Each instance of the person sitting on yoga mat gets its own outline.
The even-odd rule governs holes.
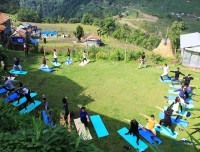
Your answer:
[[[178,70],[180,69],[178,67],[176,71],[169,71],[175,73],[175,74],[174,78],[171,79],[171,83],[173,86],[173,81],[176,81],[180,84],[179,76],[181,75],[186,76]]]
[[[151,117],[149,117],[141,113],[139,114],[143,116],[147,119],[148,122],[145,128],[149,130],[153,133],[154,136],[156,136],[156,132],[154,128],[155,127],[155,123],[156,124],[161,127],[160,125],[155,118],[154,115],[151,115]]]
[[[65,112],[64,117],[65,120],[68,124],[68,129],[70,132],[71,126],[70,121],[71,121],[70,117],[70,113],[68,107],[67,97],[63,97],[62,101],[63,105],[63,108]]]
[[[42,64],[40,68],[48,68],[47,64],[46,63],[47,59],[48,60],[45,56],[45,54],[42,58]]]
[[[170,107],[166,108],[168,109],[164,111],[163,109],[157,106],[155,107],[157,108],[163,112],[164,112],[164,119],[161,119],[159,123],[160,125],[164,125],[165,127],[169,127],[170,131],[171,129],[172,134],[176,134],[174,133],[174,129],[172,127],[172,123],[171,118],[173,111]]]
[[[88,115],[88,114],[85,107],[83,107],[80,105],[77,106],[80,108],[80,119],[82,123],[83,123],[87,131],[88,127],[88,122],[90,122]]]
[[[30,94],[32,91],[31,90],[24,87],[22,87],[20,88],[27,99],[27,100],[24,105],[25,110],[27,110],[27,106],[29,102],[30,102],[35,104],[34,100],[31,98]]]
[[[14,60],[14,65],[12,71],[15,71],[16,68],[19,68],[20,72],[22,72],[22,68],[20,64],[19,63],[20,60],[18,60],[20,59],[15,56],[13,60]]]
[[[15,89],[14,85],[12,84],[17,82],[19,81],[15,80],[8,79],[6,76],[5,80],[5,84],[4,82],[3,88],[7,91],[6,95],[8,96],[10,92],[14,91]]]
[[[47,112],[48,108],[48,102],[45,95],[43,94],[42,98],[43,97],[42,101],[43,101],[44,108]]]
[[[54,61],[52,61],[57,63],[57,57],[58,55],[55,48],[54,51]]]
[[[126,135],[131,134],[129,135],[134,134],[132,135],[137,137],[137,141],[136,142],[138,146],[139,144],[139,138],[140,140],[139,133],[139,128],[138,130],[139,127],[142,128],[144,127],[138,123],[134,118],[133,120],[129,120],[131,126],[128,132],[124,134]]]
[[[162,81],[164,81],[163,78],[164,77],[168,77],[170,79],[169,75],[168,74],[169,67],[166,63],[164,69],[163,67],[164,72],[163,73],[160,77]]]

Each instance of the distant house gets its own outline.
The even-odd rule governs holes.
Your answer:
[[[97,35],[91,34],[93,35],[89,35],[85,40],[86,44],[86,46],[94,46],[98,47],[104,45],[104,44]]]
[[[185,66],[193,67],[198,68],[200,68],[200,33],[196,32],[197,33],[192,33],[188,34],[180,35],[180,44],[182,60],[182,64]]]
[[[1,41],[5,44],[8,40],[9,42],[9,37],[11,34],[11,22],[10,18],[6,15],[4,13],[0,12],[0,37]]]

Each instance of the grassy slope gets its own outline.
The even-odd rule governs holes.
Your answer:
[[[11,58],[16,54],[22,59],[22,64],[23,68],[29,70],[29,73],[25,76],[18,76],[17,79],[28,85],[32,90],[36,90],[38,93],[37,99],[41,100],[42,93],[46,94],[50,106],[62,108],[61,100],[63,96],[68,96],[71,110],[75,111],[77,118],[78,116],[78,111],[76,107],[78,103],[86,105],[90,115],[96,114],[100,114],[110,134],[108,137],[98,139],[92,125],[90,127],[91,133],[97,145],[105,151],[114,151],[119,152],[123,151],[123,147],[126,142],[118,135],[116,131],[124,126],[129,127],[129,124],[123,121],[123,117],[130,119],[135,118],[144,125],[146,124],[146,120],[137,113],[141,112],[147,114],[147,115],[154,114],[158,116],[159,111],[153,107],[156,105],[162,107],[166,104],[163,96],[167,94],[168,84],[161,83],[157,80],[162,71],[162,70],[155,67],[145,69],[137,70],[138,63],[123,63],[125,62],[114,63],[110,61],[99,61],[93,62],[84,67],[78,66],[79,61],[74,59],[75,63],[70,66],[63,65],[51,74],[42,72],[37,70],[41,63],[41,59],[37,58],[37,56],[33,54],[27,60],[22,52],[9,52]],[[183,151],[194,151],[191,146],[187,146],[179,145],[176,141],[184,137],[188,138],[185,132],[179,132],[179,136],[176,140],[170,139],[161,135],[159,136],[163,141],[162,145],[165,151],[170,151],[177,152],[181,150]],[[188,119],[190,127],[186,130],[193,131],[188,129],[199,122],[199,118],[196,117],[200,115],[200,111],[196,108],[200,106],[200,102],[195,102],[195,109],[192,110],[193,114],[192,118]],[[191,73],[196,77],[200,78],[199,73],[196,73],[183,70],[184,73]],[[59,57],[59,61],[64,63],[66,57]],[[194,80],[191,84],[199,84],[199,80]],[[53,60],[53,55],[50,55],[46,57]],[[194,91],[200,94],[199,90],[195,89]],[[172,64],[171,70],[175,68]],[[199,100],[199,95],[195,99]],[[199,137],[198,133],[195,137]],[[177,125],[176,129],[180,127]],[[51,66],[50,62],[48,66]]]

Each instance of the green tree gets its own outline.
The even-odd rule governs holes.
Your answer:
[[[172,45],[174,49],[178,49],[180,45],[180,35],[185,28],[186,28],[184,22],[180,22],[177,21],[173,22],[173,23],[169,30],[169,34],[168,34],[171,41],[172,41]]]
[[[82,36],[84,36],[84,32],[83,28],[79,25],[78,27],[77,25],[76,31],[74,33],[75,36],[78,40],[80,42]]]
[[[116,28],[115,20],[112,18],[105,18],[105,19],[101,21],[100,25],[100,29],[98,31],[99,36],[100,35],[104,35],[111,36],[112,35]]]
[[[85,13],[82,18],[81,23],[84,24],[88,25],[92,25],[94,21],[94,19],[92,15],[88,13]]]

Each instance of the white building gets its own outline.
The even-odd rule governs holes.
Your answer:
[[[200,68],[200,33],[196,32],[197,33],[192,33],[188,34],[180,35],[180,44],[182,60],[182,64],[185,66],[193,67],[198,68]]]

